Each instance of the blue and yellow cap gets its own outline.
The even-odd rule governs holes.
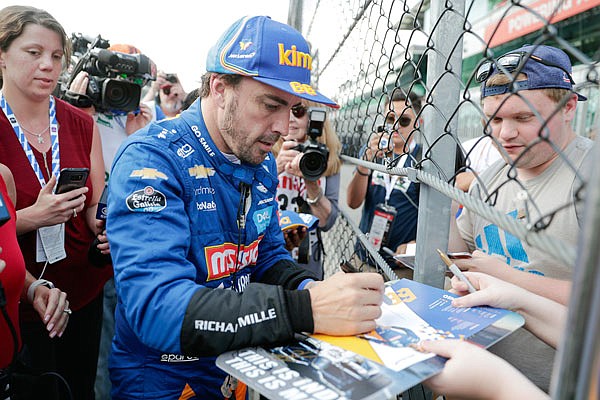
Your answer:
[[[310,214],[302,213],[298,213],[288,210],[283,210],[279,212],[279,221],[282,232],[289,229],[300,228],[307,228],[307,231],[312,231],[318,226],[319,220],[318,218]]]
[[[209,72],[228,74],[237,74],[251,77],[256,80],[304,99],[327,105],[334,108],[340,108],[335,102],[320,93],[310,85],[312,60],[308,43],[298,31],[288,25],[273,20],[266,16],[243,17],[235,22],[221,37],[208,53],[206,65]]]

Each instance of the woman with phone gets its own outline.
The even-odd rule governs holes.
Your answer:
[[[104,184],[104,167],[97,127],[90,116],[53,96],[64,62],[70,60],[68,39],[62,26],[46,11],[27,6],[10,6],[0,10],[0,72],[1,76],[0,109],[0,161],[10,169],[15,178],[17,197],[17,231],[27,270],[37,279],[25,284],[24,292],[32,295],[39,286],[58,287],[68,294],[70,305],[55,304],[62,307],[61,312],[69,316],[69,326],[60,337],[51,324],[46,326],[46,315],[41,322],[31,304],[21,303],[20,310],[22,340],[31,358],[31,365],[40,372],[54,371],[63,376],[69,384],[74,399],[92,398],[101,323],[103,285],[112,273],[111,268],[94,268],[87,259],[88,249],[101,227],[96,225],[96,206]],[[84,186],[59,194],[54,193],[59,171],[68,168],[89,168],[89,176]],[[68,398],[54,387],[37,387],[33,384],[28,398]]]

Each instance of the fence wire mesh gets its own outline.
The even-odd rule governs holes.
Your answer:
[[[600,35],[595,21],[600,13],[600,1],[513,0],[509,1],[411,1],[389,0],[305,1],[294,3],[302,9],[302,30],[314,49],[313,73],[321,91],[335,98],[342,108],[330,114],[342,143],[343,169],[338,221],[332,230],[324,234],[326,276],[340,269],[341,264],[361,269],[377,269],[389,280],[404,274],[388,253],[380,250],[359,226],[360,211],[349,210],[344,192],[351,185],[354,168],[370,169],[374,180],[379,172],[399,177],[400,184],[419,186],[419,195],[413,206],[418,209],[414,279],[439,286],[444,284],[444,268],[434,249],[447,247],[454,201],[474,220],[480,217],[497,230],[469,239],[469,251],[476,249],[499,256],[510,265],[541,273],[520,254],[509,253],[499,243],[521,243],[537,252],[549,276],[571,280],[576,260],[584,258],[588,249],[578,246],[581,216],[593,158],[568,147],[565,132],[556,132],[557,121],[567,120],[578,137],[594,139],[600,126],[599,81]],[[567,54],[574,68],[562,77],[575,83],[573,89],[588,99],[574,107],[570,93],[545,94],[553,99],[553,107],[543,109],[537,99],[518,90],[523,65],[497,60],[499,56],[523,45],[559,47]],[[555,397],[574,398],[575,386],[590,388],[594,367],[598,370],[598,339],[593,342],[596,358],[576,367],[574,359],[583,348],[565,346],[576,354],[563,351],[555,378]],[[510,100],[482,102],[478,77],[497,69],[505,75]],[[543,155],[554,154],[560,168],[539,182],[526,173]],[[511,128],[506,121],[526,122],[530,137],[511,143]],[[513,101],[528,109],[515,117],[504,111]],[[495,153],[496,163],[487,169],[479,163]],[[598,270],[596,257],[584,266],[591,271]],[[598,210],[589,208],[586,221],[593,221]],[[403,99],[400,107],[390,105],[399,94]],[[553,179],[563,179],[564,187],[552,185]],[[529,55],[518,55],[520,61],[529,60]],[[404,249],[393,247],[392,254]],[[557,186],[554,192],[543,189]],[[581,332],[590,326],[583,324]]]

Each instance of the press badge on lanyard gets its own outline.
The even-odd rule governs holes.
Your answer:
[[[386,192],[385,199],[385,203],[380,203],[375,207],[374,214],[369,233],[369,240],[376,250],[379,250],[382,246],[386,246],[389,238],[389,233],[397,213],[396,209],[388,203],[392,191],[399,177],[397,176],[392,176],[385,174],[384,179]]]

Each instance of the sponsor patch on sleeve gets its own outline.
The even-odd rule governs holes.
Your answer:
[[[158,212],[164,209],[167,203],[165,195],[151,186],[146,186],[144,189],[138,190],[130,194],[126,199],[126,204],[129,210],[136,212]]]
[[[137,177],[141,179],[148,179],[152,180],[157,179],[163,179],[167,180],[168,179],[167,175],[160,171],[154,168],[144,168],[136,170],[133,170],[129,177]]]
[[[195,167],[188,168],[188,172],[191,177],[195,177],[197,179],[207,178],[214,175],[216,173],[215,172],[214,168],[208,167],[206,167],[202,165],[197,165],[197,164],[193,166]]]

